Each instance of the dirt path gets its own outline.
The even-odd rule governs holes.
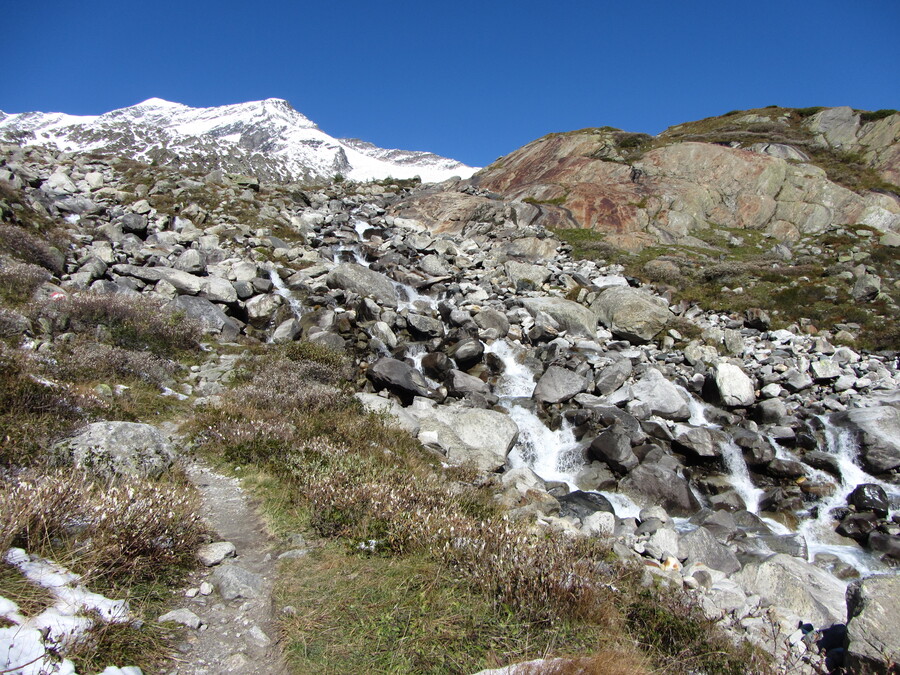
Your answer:
[[[204,581],[217,587],[208,595],[198,593],[194,598],[185,597],[177,607],[187,609],[197,615],[203,623],[202,628],[190,630],[187,639],[178,647],[181,653],[177,667],[169,671],[169,675],[215,675],[227,673],[246,675],[281,675],[287,672],[282,659],[273,618],[272,590],[274,585],[276,564],[272,543],[265,531],[263,524],[237,480],[217,473],[198,460],[189,460],[184,468],[202,496],[202,516],[219,541],[232,542],[236,550],[236,557],[226,559],[221,565],[203,569],[196,573],[190,583],[190,588],[199,589]],[[222,576],[235,576],[240,597],[225,601],[220,593]]]

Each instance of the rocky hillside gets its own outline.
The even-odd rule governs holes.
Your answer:
[[[359,648],[372,660],[370,633],[415,620],[397,594],[412,592],[416,608],[430,598],[430,614],[455,605],[409,583],[421,576],[463,584],[471,608],[488,601],[509,619],[500,635],[467,626],[425,655],[421,642],[398,640],[391,659],[407,659],[401,669],[473,672],[501,649],[503,663],[559,652],[590,655],[597,647],[625,649],[635,667],[682,673],[686,657],[710,672],[765,671],[758,652],[734,653],[735,644],[773,654],[775,672],[883,672],[899,659],[895,610],[877,599],[897,595],[900,552],[900,380],[896,352],[873,353],[855,344],[851,325],[779,324],[760,308],[709,310],[626,275],[622,264],[572,255],[572,247],[525,213],[547,213],[543,205],[505,199],[467,183],[422,191],[391,181],[303,189],[214,172],[207,174],[5,145],[2,160],[2,330],[17,358],[39,357],[48,364],[33,386],[64,386],[66,355],[87,341],[139,349],[144,333],[126,320],[130,303],[155,303],[159,336],[145,344],[158,355],[190,347],[191,332],[178,344],[169,326],[187,319],[206,334],[207,355],[186,370],[154,362],[156,375],[141,386],[189,402],[197,447],[249,470],[270,471],[258,481],[278,523],[295,512],[323,548],[308,561],[292,562],[290,578],[316,577],[334,593],[285,604],[282,625],[298,672],[316,672],[341,657],[326,636],[343,633],[348,621],[330,601],[352,584],[398,574],[380,563],[420,566],[388,593],[390,609],[375,609]],[[856,243],[862,268],[845,280],[864,303],[880,295],[868,270],[871,240],[887,236],[873,226],[839,229]],[[752,163],[829,185],[813,168],[749,151],[709,145],[709,157]],[[339,384],[344,378],[358,402],[396,424],[400,437],[353,416]],[[4,464],[17,471],[15,413],[22,401],[7,399]],[[132,395],[115,381],[122,374],[99,369],[109,381],[89,383],[112,403]],[[848,200],[888,200],[864,207],[893,218],[888,194],[863,195],[835,186]],[[652,150],[633,167],[648,166],[651,153],[707,153],[707,146],[690,142]],[[353,667],[374,672],[398,667],[367,659]],[[711,171],[707,163],[687,163],[684,171]],[[349,564],[355,571],[347,579],[333,572]],[[294,585],[283,598],[305,597]],[[572,636],[592,635],[593,648]]]
[[[705,243],[696,236],[698,230],[720,227],[762,231],[779,240],[792,241],[835,225],[864,224],[885,231],[900,229],[900,207],[896,183],[900,181],[900,115],[890,110],[882,114],[860,113],[847,108],[794,110],[775,107],[748,111],[676,126],[655,137],[604,128],[549,135],[531,143],[492,164],[477,175],[475,185],[537,206],[533,221],[549,227],[588,228],[606,234],[608,243],[631,250],[658,243],[705,247]]]
[[[417,176],[426,182],[442,181],[452,177],[469,177],[474,169],[456,161],[425,152],[383,149],[357,139],[338,139],[331,137],[282,98],[209,108],[194,108],[160,99],[150,99],[139,104],[96,116],[75,116],[58,113],[32,112],[10,115],[0,112],[0,140],[30,145],[45,145],[69,152],[133,158],[148,163],[177,166],[206,172],[216,169],[233,173],[250,173],[270,181],[330,181],[336,174],[358,181],[394,176],[403,179]]]

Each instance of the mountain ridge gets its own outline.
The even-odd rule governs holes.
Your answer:
[[[128,155],[147,163],[169,164],[176,162],[186,168],[207,171],[217,169],[238,173],[252,173],[266,180],[283,182],[327,180],[338,174],[354,180],[367,180],[391,177],[403,179],[419,176],[425,182],[439,182],[455,176],[467,178],[477,169],[430,152],[382,148],[358,139],[337,139],[322,131],[317,124],[292,107],[285,99],[275,98],[207,108],[196,108],[158,98],[151,98],[134,105],[94,116],[78,116],[55,112],[0,113],[0,140],[28,145],[48,145],[62,151],[111,155]]]

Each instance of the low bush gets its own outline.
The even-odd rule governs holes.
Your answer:
[[[81,338],[58,346],[48,367],[54,375],[67,380],[77,382],[92,382],[109,378],[122,378],[139,380],[153,385],[160,386],[169,381],[178,369],[178,364],[170,360],[161,358],[150,353],[117,347]]]
[[[0,343],[0,466],[7,466],[28,464],[38,457],[39,451],[78,425],[85,417],[82,399],[66,387],[38,379],[32,373],[38,371],[38,366],[28,355]]]
[[[881,109],[877,111],[861,111],[860,116],[861,122],[864,123],[880,120],[895,114],[898,114],[898,111],[893,109]]]
[[[92,293],[83,293],[60,299],[51,299],[39,304],[33,311],[34,318],[48,320],[53,333],[74,332],[98,337],[103,341],[125,349],[147,350],[158,356],[172,356],[184,351],[197,349],[202,333],[200,325],[183,314],[169,309],[158,301],[140,296],[117,295],[103,295]]]
[[[62,550],[75,564],[75,570],[95,582],[101,581],[106,584],[147,582],[170,572],[172,567],[187,569],[193,565],[195,551],[203,536],[194,493],[176,483],[155,483],[140,479],[123,477],[111,482],[99,482],[80,472],[65,470],[48,473],[25,472],[0,484],[0,551],[15,546],[52,559]]]
[[[0,302],[13,306],[21,305],[31,299],[39,286],[51,278],[51,274],[43,267],[28,263],[22,263],[0,260]]]
[[[23,262],[39,266],[57,275],[63,271],[63,255],[46,241],[35,236],[23,228],[12,225],[2,224],[0,228],[0,252],[16,258]]]

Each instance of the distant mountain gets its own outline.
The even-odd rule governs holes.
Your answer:
[[[32,145],[49,145],[64,151],[131,157],[148,163],[177,164],[184,169],[213,170],[255,174],[268,181],[296,181],[328,179],[338,174],[354,180],[420,177],[423,182],[439,182],[455,176],[467,178],[477,170],[457,161],[426,152],[379,148],[359,139],[335,139],[281,98],[208,108],[194,108],[152,97],[137,105],[109,112],[99,116],[76,116],[59,113],[30,112],[19,114],[0,113],[0,141]]]

